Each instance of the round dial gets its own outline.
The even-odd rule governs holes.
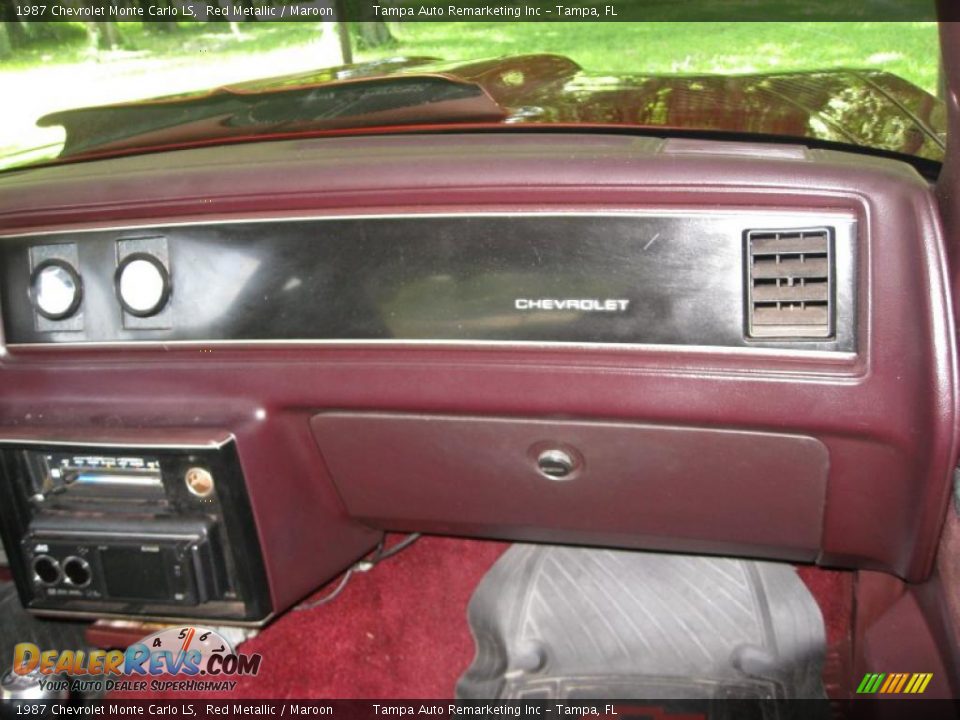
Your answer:
[[[82,295],[82,282],[76,270],[66,261],[51,259],[38,263],[31,276],[31,295],[36,310],[44,317],[54,320],[61,320],[69,317],[75,313],[80,304]]]
[[[154,315],[162,310],[167,301],[170,291],[169,275],[163,264],[154,256],[144,253],[135,253],[124,258],[117,270],[116,281],[117,296],[122,306],[128,313],[142,317]]]
[[[168,650],[177,653],[192,651],[199,651],[201,659],[206,662],[212,654],[234,654],[233,645],[216,631],[211,629],[197,626],[174,626],[160,631],[149,636],[140,641],[153,651]]]

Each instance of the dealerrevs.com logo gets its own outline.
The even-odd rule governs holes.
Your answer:
[[[72,692],[115,691],[232,691],[237,683],[235,676],[254,676],[258,674],[263,656],[235,652],[231,644],[213,629],[190,626],[168,628],[147,637],[123,650],[42,650],[32,642],[15,645],[13,669],[17,675],[34,675],[45,690],[68,690]]]

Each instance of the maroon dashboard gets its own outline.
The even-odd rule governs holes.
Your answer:
[[[876,569],[916,582],[930,574],[950,489],[956,450],[956,356],[944,245],[931,186],[909,166],[897,161],[800,147],[602,135],[491,133],[312,139],[205,148],[10,172],[0,177],[0,289],[4,350],[0,360],[0,442],[5,542],[24,602],[37,613],[216,618],[256,624],[285,609],[368,551],[389,530],[775,558],[834,567]],[[149,552],[164,583],[145,597],[119,580]],[[46,278],[75,293],[56,308],[39,302]],[[138,305],[137,280],[157,283],[156,302]]]

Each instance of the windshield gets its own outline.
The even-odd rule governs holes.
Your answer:
[[[392,22],[277,22],[182,19],[148,22],[93,22],[15,18],[0,25],[0,82],[7,100],[0,123],[0,167],[270,138],[329,133],[458,129],[605,128],[833,143],[939,161],[945,146],[945,113],[938,96],[938,42],[935,22]],[[176,2],[116,2],[111,5],[172,7]],[[3,5],[8,21],[12,6]]]

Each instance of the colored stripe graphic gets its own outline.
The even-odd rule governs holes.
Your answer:
[[[881,694],[885,694],[891,692],[892,688],[899,682],[900,678],[899,674],[894,673],[889,675],[886,680],[881,687],[879,691]]]
[[[933,673],[866,673],[856,690],[856,694],[920,694],[924,692],[932,679]]]
[[[856,692],[859,694],[873,694],[879,687],[881,682],[884,678],[886,674],[878,673],[867,673],[858,687]]]

